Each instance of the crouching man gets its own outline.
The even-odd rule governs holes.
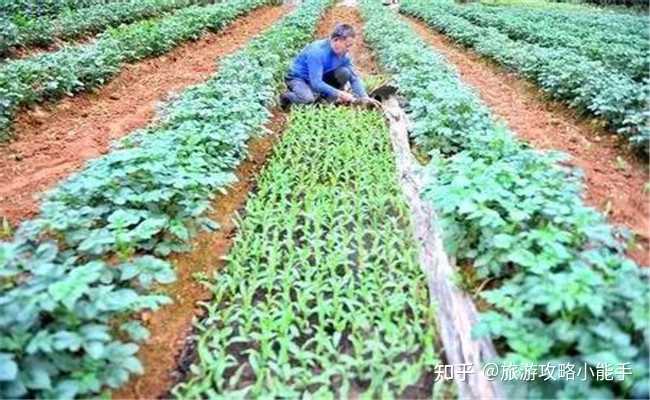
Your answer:
[[[356,72],[348,53],[355,40],[355,32],[352,26],[345,24],[337,24],[329,39],[318,40],[306,46],[294,60],[285,81],[289,90],[280,96],[280,105],[285,110],[292,104],[310,104],[321,98],[329,102],[350,103],[356,100],[364,102],[373,102],[368,97],[361,80]],[[350,83],[353,94],[344,91],[346,83]]]

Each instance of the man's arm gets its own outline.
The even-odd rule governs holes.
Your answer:
[[[366,98],[367,94],[365,90],[364,85],[362,81],[359,77],[351,61],[348,66],[350,73],[350,83],[353,93],[359,98]]]
[[[356,97],[361,98],[366,98],[367,96],[363,83],[359,76],[349,55],[346,55],[342,66],[344,66],[348,68],[350,72],[350,83],[352,91]]]

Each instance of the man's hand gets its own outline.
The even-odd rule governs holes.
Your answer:
[[[340,102],[345,103],[352,103],[355,99],[353,95],[347,92],[343,91],[339,91],[337,100]]]
[[[379,109],[382,107],[380,102],[368,96],[366,96],[362,98],[361,97],[360,102],[363,104],[367,106],[371,106],[375,107]]]

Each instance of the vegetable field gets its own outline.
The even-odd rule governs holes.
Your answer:
[[[650,40],[647,35],[647,20],[642,17],[625,19],[612,17],[608,24],[604,17],[599,28],[566,31],[566,22],[571,23],[572,17],[566,17],[564,28],[552,15],[547,17],[540,12],[499,13],[497,18],[488,10],[478,7],[476,12],[445,3],[432,6],[429,1],[409,0],[404,3],[403,12],[425,19],[427,23],[458,41],[535,81],[539,86],[556,98],[567,101],[571,106],[600,117],[607,121],[612,129],[628,138],[632,145],[647,153],[650,139],[650,120],[646,111],[650,102],[649,80]]]
[[[650,394],[650,226],[648,156],[650,88],[648,20],[634,12],[575,4],[570,7],[482,2],[463,4],[439,0],[404,0],[396,7],[377,1],[302,0],[288,5],[266,0],[118,0],[100,1],[0,0],[0,367],[0,398],[462,398],[647,398]],[[350,23],[358,33],[350,53],[369,91],[380,81],[390,82],[398,91],[379,108],[322,103],[281,109],[277,100],[291,59],[307,44],[330,33],[337,22]],[[408,171],[400,168],[402,142],[416,165]],[[413,197],[429,211],[419,215]]]
[[[410,237],[408,211],[396,183],[386,128],[377,113],[315,109],[293,114],[281,143],[259,179],[258,192],[248,202],[237,240],[227,259],[228,274],[220,274],[207,282],[215,297],[208,306],[206,320],[199,327],[198,352],[201,356],[190,379],[175,390],[180,397],[197,398],[217,391],[227,396],[298,396],[308,390],[316,396],[334,395],[346,398],[361,391],[373,396],[396,394],[431,390],[433,368],[438,362],[433,309],[429,303],[426,282],[416,261],[416,253]]]

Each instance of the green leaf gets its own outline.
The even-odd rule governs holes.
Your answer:
[[[27,388],[32,389],[51,389],[51,382],[50,375],[47,369],[36,365],[31,365],[29,371],[25,371],[27,376],[25,380],[25,384]]]
[[[163,217],[154,217],[146,219],[142,222],[133,230],[131,232],[132,235],[139,240],[146,240],[150,239],[164,229],[167,225],[167,219]]]
[[[66,399],[71,398],[75,398],[80,391],[80,384],[78,381],[71,379],[66,379],[68,380],[63,380],[58,383],[55,388],[54,392],[56,398],[64,398]]]
[[[528,250],[524,248],[517,248],[508,253],[507,259],[512,262],[519,265],[526,267],[533,267],[537,264],[536,258],[534,254]]]
[[[97,255],[102,254],[107,248],[115,243],[115,236],[110,230],[106,229],[96,229],[91,231],[87,238],[82,241],[79,245],[79,251]]]
[[[84,339],[90,341],[100,341],[105,342],[110,340],[111,336],[109,332],[109,328],[107,325],[99,324],[89,324],[82,326],[79,330]]]
[[[96,281],[101,277],[104,267],[101,262],[93,262],[78,267],[71,271],[69,275],[65,279],[52,284],[48,289],[48,292],[55,301],[60,301],[69,309],[73,309],[76,301],[84,295],[89,288],[91,283]]]
[[[54,350],[65,350],[76,351],[80,349],[82,342],[81,337],[77,334],[73,332],[67,331],[60,331],[52,335],[53,345]]]
[[[458,211],[461,214],[468,214],[477,211],[477,207],[475,203],[468,199],[465,199],[460,203]]]
[[[18,372],[18,368],[17,364],[13,360],[13,355],[5,353],[0,353],[0,381],[13,381],[16,377]]]
[[[505,234],[498,234],[493,237],[493,245],[497,248],[503,249],[507,249],[511,247],[515,240],[513,236]]]
[[[121,325],[120,330],[127,332],[132,340],[139,342],[143,341],[148,339],[150,335],[149,331],[144,327],[142,326],[140,322],[136,321],[131,321]]]
[[[188,241],[190,239],[190,235],[188,230],[181,221],[175,219],[170,222],[170,232],[174,235],[180,239],[184,241]]]
[[[120,362],[120,366],[121,366],[127,370],[132,373],[138,374],[140,375],[144,373],[144,370],[139,360],[135,357],[128,357]]]
[[[92,341],[92,342],[85,343],[84,348],[89,356],[94,359],[100,359],[104,357],[105,351],[105,347],[103,343],[102,342]]]
[[[58,247],[51,242],[47,242],[40,245],[36,251],[35,257],[44,263],[53,261],[58,253]]]
[[[155,277],[156,281],[163,284],[168,284],[174,282],[176,279],[176,275],[174,271],[170,269],[164,269],[157,272],[156,271]]]
[[[109,228],[114,229],[120,229],[128,227],[136,224],[141,221],[141,216],[137,213],[132,211],[128,211],[124,209],[118,209],[111,214],[107,219],[109,223]]]

